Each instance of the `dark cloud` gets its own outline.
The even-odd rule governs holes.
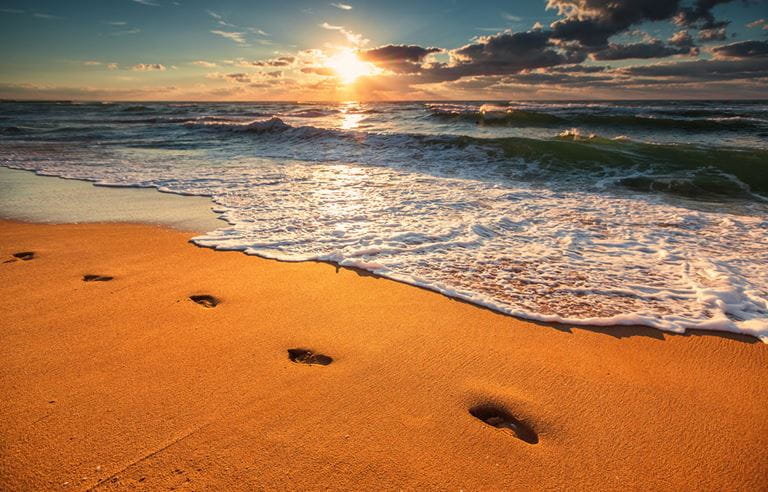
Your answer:
[[[549,69],[550,72],[569,73],[596,73],[603,72],[609,68],[606,66],[598,66],[582,65],[579,64],[575,65],[568,65],[553,67]]]
[[[484,74],[505,74],[518,72],[527,69],[546,67],[566,64],[579,63],[587,57],[583,53],[559,49],[553,45],[550,39],[551,31],[534,30],[523,32],[506,32],[480,38],[474,43],[466,45],[450,52],[455,70],[475,75]]]
[[[549,0],[546,8],[555,9],[565,17],[551,24],[553,38],[563,43],[576,43],[585,48],[601,48],[607,45],[611,36],[622,33],[633,26],[648,21],[659,21],[672,19],[680,26],[690,27],[705,30],[701,38],[707,40],[720,39],[726,35],[724,29],[730,22],[717,20],[711,10],[718,5],[728,3],[735,0],[697,0],[685,5],[682,0]]]
[[[574,41],[586,47],[601,47],[607,44],[610,37],[626,30],[632,26],[647,21],[657,21],[672,18],[679,10],[680,0],[548,0],[547,8],[556,9],[566,17],[551,24],[553,38],[565,42]]]
[[[764,41],[744,41],[716,47],[712,49],[713,53],[718,57],[725,58],[743,58],[764,57],[768,57],[768,42]]]
[[[415,45],[386,45],[374,49],[364,50],[360,52],[360,57],[365,60],[373,62],[383,62],[406,61],[417,63],[421,63],[428,54],[441,52],[441,49],[432,47],[426,48]]]
[[[729,24],[729,21],[717,21],[712,13],[712,9],[717,5],[731,2],[732,0],[696,0],[692,6],[685,7],[681,8],[680,12],[675,16],[675,22],[680,25],[689,26],[697,25],[702,29],[708,30],[722,28]]]
[[[371,62],[381,67],[397,73],[414,73],[419,71],[422,63],[427,55],[434,53],[441,52],[441,48],[435,48],[431,47],[427,48],[415,45],[387,45],[376,48],[367,50],[362,50],[358,54],[361,59]]]
[[[630,67],[617,70],[618,73],[629,76],[648,77],[664,77],[684,81],[690,81],[701,82],[715,80],[751,79],[768,77],[768,56],[730,60],[701,60]]]
[[[502,82],[506,84],[513,84],[536,85],[540,84],[577,86],[582,85],[590,85],[595,83],[613,80],[613,76],[603,75],[580,75],[576,76],[563,73],[535,72],[527,72],[504,77]]]
[[[667,45],[659,41],[645,43],[621,44],[611,44],[606,48],[600,51],[593,53],[592,58],[596,60],[604,61],[611,60],[661,58],[676,55],[691,54],[691,48],[686,46],[673,46]]]

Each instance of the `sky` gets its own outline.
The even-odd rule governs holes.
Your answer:
[[[275,1],[247,0],[0,0],[0,99],[267,101],[565,99],[768,98],[768,0],[415,0]]]

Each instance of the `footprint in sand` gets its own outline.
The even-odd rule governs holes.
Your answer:
[[[113,277],[109,276],[104,276],[98,275],[88,274],[83,276],[82,280],[85,282],[102,282],[109,281],[113,280]]]
[[[188,298],[198,304],[206,308],[213,308],[219,304],[220,300],[210,295],[193,295]]]
[[[488,425],[500,429],[510,431],[519,439],[530,444],[537,444],[539,440],[537,434],[530,426],[516,418],[503,408],[490,404],[486,404],[473,407],[468,411],[471,415]]]
[[[27,261],[31,260],[35,258],[35,253],[30,251],[26,251],[24,252],[13,253],[15,254],[11,255],[15,258],[10,260],[4,261],[4,263],[8,263],[13,262],[19,260]]]
[[[310,365],[321,365],[326,366],[332,363],[333,359],[329,356],[321,354],[317,354],[307,349],[288,349],[288,354],[289,358],[292,362]]]

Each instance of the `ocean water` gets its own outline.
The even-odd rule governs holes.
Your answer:
[[[595,325],[640,324],[678,333],[693,328],[748,333],[768,342],[768,101],[662,101],[570,102],[248,103],[0,103],[0,165],[113,186],[150,187],[178,194],[211,196],[226,224],[193,239],[199,245],[289,261],[323,260],[363,269],[528,319]]]

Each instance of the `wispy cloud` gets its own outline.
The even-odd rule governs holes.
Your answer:
[[[323,23],[319,25],[324,29],[331,30],[343,30],[343,26],[338,26],[332,25],[327,22],[323,22]]]
[[[86,60],[88,61],[84,61],[83,64],[85,66],[97,66],[102,65],[102,62],[93,60]]]
[[[120,66],[116,63],[111,63],[107,64],[107,69],[110,70],[117,70],[119,67]]]
[[[248,30],[256,34],[264,36],[270,36],[270,34],[266,32],[259,28],[251,27],[252,28],[248,28]]]
[[[33,13],[32,16],[36,18],[51,20],[56,19],[62,19],[62,17],[50,14],[42,13]]]
[[[127,23],[123,21],[112,21],[107,23],[112,26],[119,27],[127,25]]]
[[[246,44],[246,41],[244,37],[244,33],[240,32],[233,32],[217,30],[211,30],[210,32],[217,35],[225,38],[235,42],[239,44]]]
[[[0,8],[0,12],[4,13],[13,14],[21,14],[25,13],[25,11],[20,9],[14,9],[6,8],[2,8],[1,10]]]
[[[502,12],[501,16],[505,19],[512,22],[519,22],[523,20],[521,17],[510,14],[506,12]]]
[[[164,65],[157,63],[148,64],[142,63],[134,65],[131,69],[134,71],[164,71],[167,69]]]
[[[128,35],[137,34],[141,32],[141,30],[137,28],[133,28],[131,29],[120,30],[114,31],[110,34],[114,36]]]
[[[357,46],[362,46],[370,42],[360,34],[354,33],[346,29],[342,26],[331,25],[327,22],[323,22],[320,26],[324,29],[337,31],[344,35],[348,42]]]
[[[160,5],[159,4],[151,0],[132,0],[133,2],[144,5],[149,6],[157,7]]]
[[[213,68],[218,66],[216,63],[202,60],[197,60],[199,61],[193,61],[192,64],[206,68]]]
[[[331,3],[331,6],[343,10],[351,10],[353,7],[350,5],[342,3]]]

